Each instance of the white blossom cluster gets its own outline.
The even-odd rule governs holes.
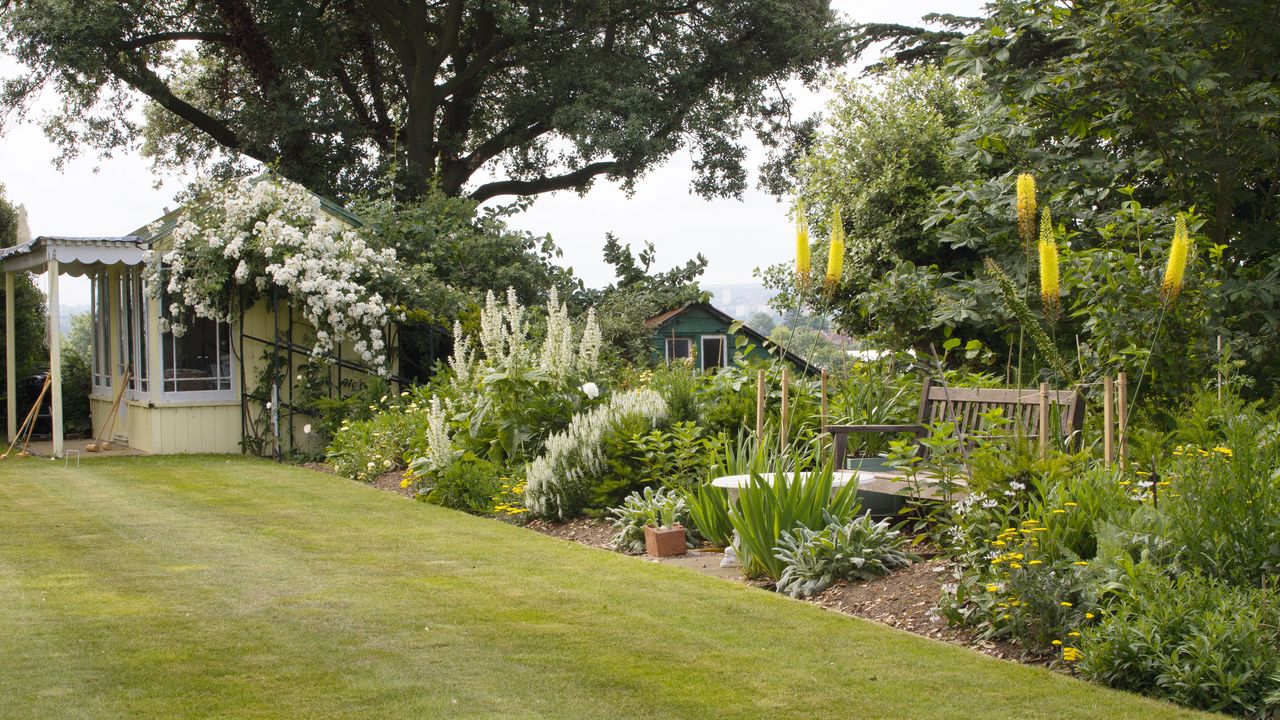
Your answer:
[[[383,370],[388,367],[385,328],[390,316],[389,304],[374,288],[395,276],[398,266],[395,251],[370,247],[361,231],[348,227],[323,210],[319,198],[300,185],[275,177],[245,179],[229,185],[204,189],[205,202],[193,203],[178,216],[172,235],[172,249],[148,260],[148,284],[157,292],[163,286],[168,300],[166,327],[179,336],[185,329],[182,319],[188,311],[201,318],[224,321],[231,318],[234,286],[250,286],[260,293],[276,288],[293,301],[316,331],[315,356],[330,354],[336,342],[352,342],[354,350],[367,365]]]
[[[480,317],[479,347],[474,346],[472,338],[464,337],[460,325],[455,323],[454,330],[455,346],[449,364],[454,373],[455,384],[466,386],[472,381],[481,365],[491,369],[508,369],[527,366],[535,362],[540,369],[557,378],[564,378],[576,372],[587,373],[597,369],[602,339],[594,308],[588,311],[581,335],[576,338],[567,308],[553,288],[547,307],[546,333],[540,347],[535,350],[529,340],[529,324],[525,318],[527,310],[519,301],[513,288],[509,288],[505,304],[499,302],[492,292],[488,293]]]
[[[456,456],[448,428],[449,413],[439,397],[433,395],[430,402],[430,407],[427,418],[426,438],[427,450],[427,466],[434,471],[444,470],[452,463]]]
[[[602,405],[575,416],[565,431],[549,436],[545,446],[545,453],[527,466],[525,504],[535,515],[567,518],[577,511],[605,468],[603,442],[609,427],[624,418],[643,417],[653,424],[665,419],[668,412],[666,401],[656,392],[645,389],[615,395],[607,405]]]

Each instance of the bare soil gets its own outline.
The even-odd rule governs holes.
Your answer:
[[[563,522],[555,522],[537,519],[527,522],[526,527],[543,534],[580,543],[597,548],[610,549],[610,542],[615,532],[610,523],[604,520],[592,518],[581,518]]]

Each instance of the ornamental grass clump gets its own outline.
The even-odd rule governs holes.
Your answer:
[[[807,473],[796,470],[791,472],[779,471],[766,478],[758,472],[751,472],[748,486],[741,488],[737,503],[729,509],[730,522],[738,535],[736,549],[745,574],[750,578],[765,577],[777,583],[787,565],[776,554],[782,534],[798,527],[823,528],[833,521],[842,523],[856,516],[860,508],[856,492],[857,483],[847,483],[833,493],[833,464],[829,458],[820,469]],[[804,466],[805,462],[801,458],[792,456],[792,467]]]

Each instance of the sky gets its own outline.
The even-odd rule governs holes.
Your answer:
[[[648,240],[655,245],[659,269],[681,264],[700,252],[710,260],[702,282],[710,285],[754,282],[754,270],[789,259],[794,247],[786,206],[777,198],[755,189],[755,178],[741,199],[706,200],[690,193],[690,155],[681,151],[639,181],[630,195],[602,179],[583,197],[569,190],[540,196],[529,210],[510,219],[512,226],[539,234],[550,233],[565,254],[561,260],[590,286],[603,286],[613,279],[600,254],[607,231],[637,248]],[[176,205],[173,199],[190,178],[155,175],[148,161],[135,152],[118,151],[111,159],[88,154],[59,169],[53,164],[58,152],[35,123],[10,126],[0,141],[0,181],[10,202],[26,205],[33,235],[122,235],[144,225]],[[918,24],[922,15],[932,12],[979,15],[983,0],[835,0],[834,7],[856,21]],[[793,116],[800,118],[822,109],[830,94],[795,88]],[[87,305],[89,295],[88,282],[63,276],[59,289],[63,305]],[[11,76],[21,69],[13,59],[0,55],[0,76]],[[758,166],[764,155],[757,149],[748,159],[749,168]]]

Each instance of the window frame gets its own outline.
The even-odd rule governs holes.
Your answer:
[[[681,336],[671,336],[666,338],[664,343],[665,361],[670,362],[676,360],[684,360],[693,358],[694,342],[693,337]],[[683,342],[687,344],[688,349],[688,353],[682,356],[674,355],[672,351],[673,347],[678,342]]]
[[[721,334],[708,334],[699,336],[698,348],[699,352],[699,362],[700,368],[704,371],[711,369],[718,369],[727,367],[728,363],[727,346],[727,335]],[[709,340],[718,340],[720,344],[719,364],[708,367],[707,362],[706,342]]]
[[[224,337],[227,341],[227,375],[212,375],[207,378],[196,378],[188,380],[212,381],[219,386],[225,379],[227,387],[208,390],[186,390],[180,389],[183,379],[176,377],[177,363],[177,337],[170,331],[160,332],[160,386],[162,402],[175,404],[186,402],[220,402],[236,400],[236,369],[235,354],[232,348],[230,322],[198,319],[213,323],[215,332],[214,348],[216,353],[213,365],[220,372],[223,360],[221,341]],[[166,373],[172,369],[175,373],[175,377],[166,377]],[[166,360],[166,347],[170,351]],[[175,365],[171,367],[166,362],[171,362]],[[174,389],[169,389],[171,383]]]

